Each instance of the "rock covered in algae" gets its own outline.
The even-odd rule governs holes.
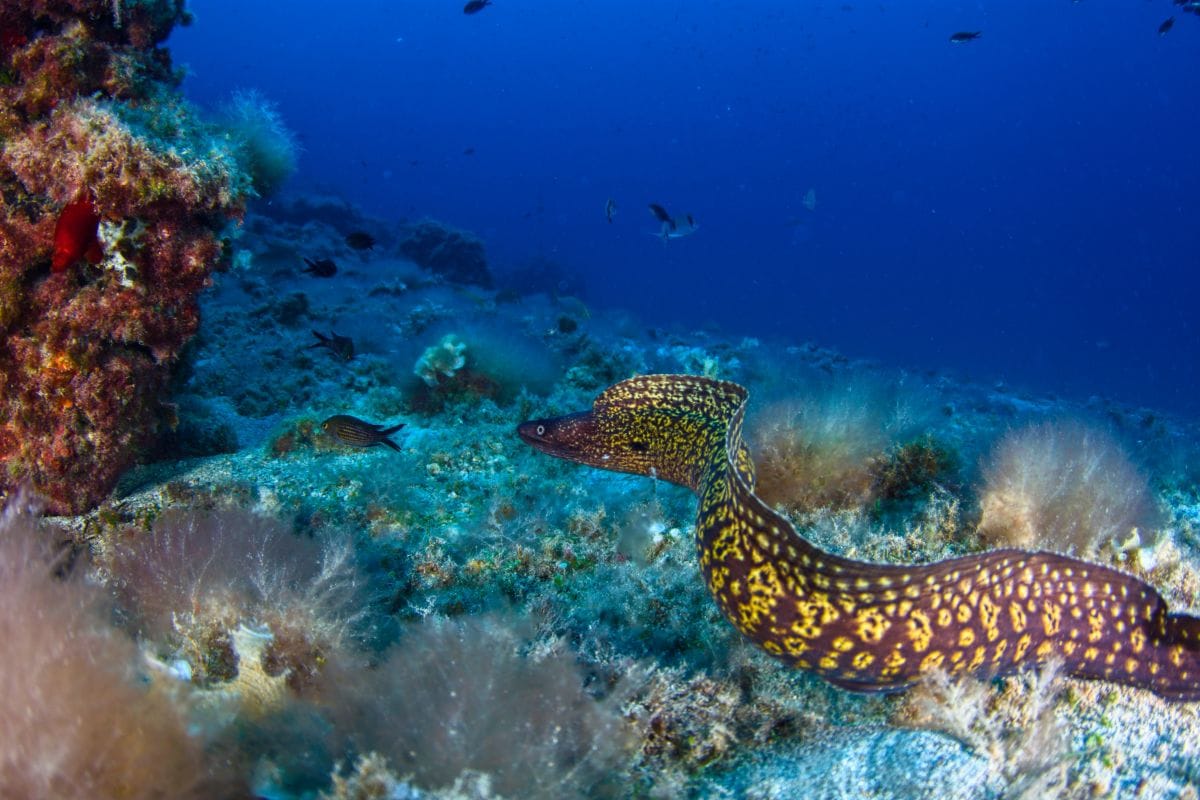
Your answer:
[[[150,442],[167,416],[159,402],[171,368],[199,324],[197,296],[222,256],[220,230],[240,212],[251,187],[228,140],[197,120],[176,94],[177,77],[167,52],[159,46],[175,24],[188,20],[179,0],[38,2],[1,0],[0,11],[0,291],[0,493],[28,483],[47,498],[51,513],[78,513],[95,506]],[[63,228],[63,209],[81,204],[87,208],[93,224],[82,233]],[[59,259],[65,239],[88,257]],[[69,241],[79,235],[96,241]]]

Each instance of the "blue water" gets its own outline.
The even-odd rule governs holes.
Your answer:
[[[1167,0],[1005,0],[1001,2],[561,2],[502,0],[468,18],[457,0],[248,3],[238,0],[193,0],[196,24],[173,34],[169,47],[190,70],[184,89],[200,105],[216,105],[236,88],[256,88],[275,101],[305,147],[294,189],[337,191],[385,220],[430,216],[480,234],[497,271],[543,256],[582,276],[589,304],[630,308],[651,326],[717,324],[730,333],[807,340],[903,366],[955,369],[967,375],[1078,396],[1096,394],[1192,413],[1200,412],[1196,364],[1200,349],[1192,321],[1200,259],[1200,17],[1181,13]],[[692,237],[665,244],[654,237],[650,201],[694,216],[702,228]],[[980,40],[956,46],[947,37],[959,30],[982,30]],[[602,211],[610,196],[619,206],[612,225]],[[1174,13],[1175,29],[1159,37],[1158,24]],[[815,210],[802,202],[815,189]]]

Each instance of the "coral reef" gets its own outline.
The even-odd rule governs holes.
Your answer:
[[[175,0],[126,4],[118,26],[110,4],[96,0],[75,0],[67,3],[4,3],[0,16],[11,46],[3,52],[11,80],[0,83],[0,138],[0,192],[4,201],[0,225],[0,380],[4,398],[0,421],[0,491],[27,481],[48,498],[51,513],[81,512],[101,502],[119,476],[152,442],[160,423],[160,401],[172,366],[199,323],[197,297],[223,253],[217,233],[238,213],[250,188],[227,141],[197,120],[175,94],[175,78],[167,53],[156,46],[186,14]],[[104,259],[97,264],[68,264],[60,274],[48,274],[57,218],[65,205],[87,196],[98,219]]]
[[[986,544],[1041,548],[1092,556],[1104,545],[1126,540],[1138,528],[1154,522],[1154,509],[1147,482],[1113,439],[1101,431],[1075,422],[1041,423],[1008,433],[999,443],[984,466],[984,485],[981,496],[982,517],[977,531]]]
[[[470,234],[450,228],[432,220],[426,220],[408,226],[400,245],[400,252],[415,263],[453,283],[477,285],[486,288],[492,288],[493,280],[486,261],[482,243]]]

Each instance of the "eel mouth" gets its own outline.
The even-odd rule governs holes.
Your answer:
[[[517,434],[525,442],[541,450],[547,449],[553,443],[545,437],[550,420],[531,420],[520,423],[517,427]]]
[[[579,425],[586,417],[590,416],[590,412],[581,412],[553,418],[536,419],[523,422],[518,425],[516,431],[519,437],[528,444],[543,453],[557,457],[577,460],[581,458],[580,448],[575,442],[579,441],[579,436],[571,436],[572,432],[577,432]]]

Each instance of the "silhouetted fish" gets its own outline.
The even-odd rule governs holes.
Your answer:
[[[964,43],[972,41],[980,37],[981,35],[981,31],[976,31],[972,32],[957,32],[951,35],[949,39],[951,43]]]
[[[617,206],[615,202],[612,198],[609,198],[606,203],[605,208],[605,213],[608,224],[611,224],[616,213]]]
[[[350,361],[354,356],[354,346],[351,338],[339,335],[332,331],[326,336],[315,330],[311,333],[319,340],[307,349],[322,348],[330,350],[335,356],[344,361]]]
[[[303,271],[317,277],[327,278],[334,276],[337,272],[337,265],[333,260],[329,259],[314,260],[307,258],[303,258],[307,266]]]
[[[679,239],[689,236],[697,231],[699,227],[691,213],[673,219],[670,225],[663,223],[661,230],[657,235],[665,241],[672,239]]]
[[[492,5],[491,0],[471,0],[463,7],[463,13],[469,15],[477,13],[486,7]]]
[[[657,219],[665,225],[669,226],[673,231],[675,227],[675,222],[663,206],[651,202],[648,206],[650,210]]]
[[[661,205],[650,203],[649,208],[654,215],[661,223],[661,229],[657,234],[649,232],[653,235],[657,235],[665,241],[689,236],[697,230],[698,226],[691,214],[686,214],[680,217],[672,217]]]
[[[1172,16],[1161,23],[1158,29],[1159,36],[1165,35],[1173,26],[1174,22],[1174,17]]]
[[[400,447],[388,437],[405,426],[402,423],[386,428],[349,415],[334,415],[324,421],[321,426],[322,430],[344,444],[356,447],[371,447],[382,444],[398,452]]]

